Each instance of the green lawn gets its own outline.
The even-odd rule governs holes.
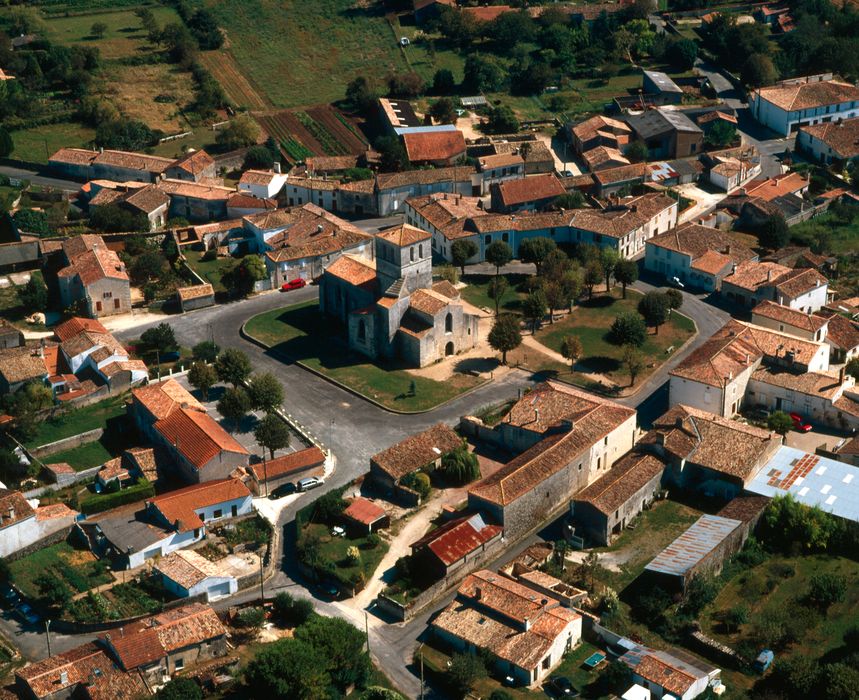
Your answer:
[[[615,289],[610,297],[596,294],[593,299],[583,301],[576,306],[574,311],[563,319],[552,324],[545,324],[536,334],[537,341],[556,352],[560,352],[563,339],[567,336],[573,335],[579,338],[583,347],[583,358],[577,362],[577,371],[571,374],[567,365],[563,371],[559,371],[555,362],[544,368],[559,372],[558,378],[577,384],[591,382],[590,372],[602,374],[618,386],[628,386],[629,377],[622,363],[623,348],[610,342],[606,336],[615,318],[622,313],[635,312],[641,294],[633,290],[627,290],[627,299],[620,298],[620,290]],[[691,319],[682,315],[682,308],[680,313],[673,313],[667,323],[660,327],[658,334],[649,329],[648,336],[641,350],[647,359],[648,365],[635,382],[640,383],[668,358],[667,349],[672,346],[677,351],[695,332],[695,326]],[[530,365],[532,370],[540,368]]]
[[[93,441],[77,447],[52,454],[42,460],[49,465],[63,462],[67,463],[76,471],[80,471],[103,464],[114,457],[101,441]]]
[[[213,0],[208,3],[229,37],[230,51],[254,84],[260,87],[277,107],[293,107],[332,102],[343,98],[347,84],[358,75],[385,76],[388,72],[405,70],[406,66],[394,33],[384,16],[384,9],[380,3],[356,3],[352,0],[247,0],[239,3],[228,0]]]
[[[194,271],[204,279],[213,285],[215,292],[227,292],[221,280],[224,274],[237,264],[235,259],[228,257],[220,257],[210,260],[203,260],[204,252],[200,251],[186,250],[184,253],[186,257],[188,264]]]
[[[57,414],[53,417],[49,418],[39,425],[36,435],[25,444],[29,447],[35,447],[98,428],[107,428],[109,421],[125,416],[126,410],[125,405],[126,395],[122,394],[108,398],[92,405]]]
[[[31,311],[25,308],[21,303],[18,294],[19,287],[12,285],[0,289],[0,316],[23,329],[36,330],[45,330],[45,327],[41,324],[30,325],[23,320]],[[44,280],[41,271],[37,270],[31,272],[31,276]]]
[[[495,302],[489,295],[490,283],[494,277],[487,275],[467,275],[462,279],[468,285],[461,290],[461,296],[469,303],[479,308],[495,309]],[[515,288],[525,280],[525,275],[508,274],[501,276],[507,279],[508,286],[499,304],[499,310],[518,311],[521,302],[528,296]]]
[[[385,540],[381,540],[379,545],[372,549],[363,547],[365,537],[356,538],[331,536],[329,527],[324,524],[313,523],[306,526],[304,533],[319,536],[321,557],[334,563],[336,567],[334,575],[341,582],[349,586],[356,580],[368,581],[373,575],[380,562],[388,550],[388,544]],[[353,546],[358,547],[361,556],[357,564],[350,564],[347,558],[347,550]]]
[[[389,408],[404,411],[419,411],[428,410],[480,384],[481,380],[470,375],[458,374],[443,383],[415,375],[400,368],[384,367],[348,350],[340,339],[334,335],[332,323],[319,312],[318,303],[313,301],[281,309],[276,309],[253,317],[246,325],[246,331],[253,337],[290,358],[341,383]],[[409,393],[413,382],[415,389],[414,396]]]
[[[44,571],[62,579],[76,592],[83,592],[91,588],[111,581],[112,577],[89,551],[75,549],[67,543],[63,542],[39,550],[9,564],[13,581],[26,597],[39,598],[38,588],[35,581]]]
[[[76,123],[65,122],[52,124],[12,132],[14,147],[11,157],[35,163],[46,163],[49,156],[62,147],[91,147],[95,136],[95,130]]]

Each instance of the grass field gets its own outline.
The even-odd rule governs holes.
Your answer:
[[[458,374],[443,383],[414,375],[403,369],[381,366],[347,350],[340,339],[332,335],[332,324],[320,314],[317,302],[313,301],[282,309],[276,309],[253,317],[246,325],[247,332],[260,341],[289,357],[341,383],[389,408],[404,411],[418,411],[427,410],[478,385],[482,381],[472,376]],[[413,396],[410,391],[413,383],[415,390]]]
[[[610,342],[607,335],[613,321],[621,313],[636,312],[636,307],[642,295],[632,290],[627,290],[627,299],[620,298],[620,290],[613,290],[612,296],[598,295],[591,300],[578,304],[572,314],[553,324],[546,324],[535,334],[538,341],[555,352],[560,352],[564,337],[573,335],[579,338],[583,347],[583,358],[576,363],[580,371],[573,373],[575,384],[580,380],[588,381],[586,371],[602,374],[618,385],[625,386],[630,382],[622,361],[623,348]],[[647,360],[647,367],[635,381],[641,382],[668,357],[667,348],[672,347],[676,350],[695,333],[694,324],[688,317],[679,314],[672,314],[668,322],[661,327],[657,336],[650,328],[645,344],[640,348]],[[558,376],[568,381],[570,377]],[[571,374],[567,367],[567,375]]]
[[[29,448],[47,444],[68,437],[99,428],[107,428],[109,421],[125,416],[126,410],[125,405],[126,395],[122,394],[108,398],[92,405],[57,414],[41,423],[34,438],[26,443]]]
[[[320,556],[336,564],[335,577],[348,586],[354,581],[361,579],[366,582],[371,578],[388,549],[388,544],[383,540],[373,549],[363,548],[364,537],[354,539],[347,537],[338,537],[330,535],[328,526],[321,524],[309,524],[304,531],[308,534],[315,535],[320,539]],[[361,556],[357,564],[350,564],[347,558],[347,550],[352,546],[358,547]]]
[[[76,471],[80,471],[103,464],[114,456],[104,445],[101,441],[93,441],[74,448],[55,453],[44,458],[44,462],[48,464],[67,463]]]
[[[394,33],[386,21],[380,3],[356,3],[352,0],[249,0],[239,3],[223,0],[209,0],[209,5],[226,31],[231,52],[239,66],[277,107],[289,107],[332,102],[344,98],[346,84],[359,75],[384,76],[387,72],[406,68]]]
[[[484,275],[466,275],[462,280],[469,285],[462,289],[461,294],[466,301],[479,308],[485,308],[495,311],[495,301],[488,295],[492,276]],[[519,310],[521,302],[528,296],[515,288],[525,279],[525,275],[507,274],[509,275],[501,275],[507,279],[508,286],[499,303],[499,310],[515,312]]]
[[[63,580],[76,592],[83,592],[91,588],[111,581],[112,577],[89,551],[75,549],[65,542],[62,542],[39,550],[27,556],[10,563],[10,569],[13,581],[25,596],[36,599],[40,595],[36,581],[40,574],[47,572]]]
[[[77,123],[65,122],[12,132],[12,136],[14,147],[11,157],[37,163],[46,163],[49,156],[61,147],[91,147],[95,136],[95,130]]]
[[[237,264],[237,260],[230,258],[218,257],[212,260],[203,260],[204,252],[187,250],[185,254],[188,265],[199,275],[208,282],[212,284],[215,292],[225,292],[226,290],[221,280],[225,273]]]
[[[110,72],[114,79],[108,85],[108,97],[126,117],[145,122],[150,128],[161,130],[168,134],[178,133],[187,129],[188,125],[181,113],[181,108],[194,100],[193,84],[191,74],[174,66],[162,63],[150,65],[111,67]],[[170,101],[161,103],[156,98]]]

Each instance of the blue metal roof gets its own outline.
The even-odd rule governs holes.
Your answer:
[[[821,456],[807,453],[791,447],[781,446],[769,461],[760,470],[745,488],[752,493],[772,497],[789,493],[798,501],[808,506],[818,506],[823,510],[852,521],[859,521],[859,469],[848,464]]]
[[[737,528],[741,525],[741,521],[713,515],[703,515],[644,568],[647,570],[672,575],[682,576],[699,563]]]

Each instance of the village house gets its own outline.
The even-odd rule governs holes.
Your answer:
[[[123,184],[104,181],[96,181],[89,183],[89,191],[94,194],[89,198],[88,207],[91,214],[101,207],[118,207],[133,214],[142,214],[148,220],[148,230],[152,231],[165,226],[170,198],[154,184],[134,183]]]
[[[190,221],[213,221],[227,218],[227,202],[236,190],[232,188],[203,182],[192,182],[174,179],[161,179],[156,186],[170,197],[169,213],[170,217],[184,218]]]
[[[77,523],[76,527],[93,553],[100,558],[108,558],[115,569],[137,568],[155,557],[162,557],[200,541],[206,537],[206,528],[209,524],[248,514],[253,511],[252,494],[239,479],[231,478],[202,483],[172,491],[152,498],[143,503],[134,503],[90,516]]]
[[[810,179],[797,172],[794,171],[768,178],[757,179],[749,182],[741,188],[740,193],[751,199],[759,199],[769,202],[777,202],[786,197],[793,197],[799,199],[808,191]]]
[[[413,492],[402,483],[403,479],[419,471],[429,472],[438,467],[443,457],[463,445],[463,439],[452,429],[441,422],[424,431],[410,436],[373,456],[370,461],[370,478],[385,492],[400,490],[405,490],[405,496]]]
[[[728,300],[741,306],[753,308],[766,299],[806,313],[816,312],[828,302],[828,279],[814,269],[793,269],[774,263],[746,260],[736,265],[732,272],[722,279],[721,294]]]
[[[479,139],[474,149],[480,152],[474,153],[475,157],[486,155],[520,155],[523,159],[525,164],[524,171],[525,175],[547,174],[555,172],[555,162],[553,153],[546,144],[538,139],[533,135],[517,136],[509,136],[503,135],[486,137]],[[473,149],[470,145],[469,155]]]
[[[243,235],[253,238],[252,248],[262,254],[272,287],[279,288],[283,283],[299,278],[309,281],[322,277],[325,268],[345,254],[373,257],[373,236],[365,233],[354,225],[312,204],[306,204],[299,207],[277,210],[243,218]]]
[[[49,378],[49,370],[46,364],[45,350],[40,343],[28,346],[18,347],[0,350],[0,395],[14,393],[30,382],[44,383]]]
[[[828,319],[825,341],[830,347],[830,363],[834,365],[845,364],[859,355],[859,325],[854,321],[829,308],[824,307],[817,313]]]
[[[545,209],[559,196],[567,192],[554,174],[546,174],[505,181],[491,185],[492,210],[501,213],[507,213]]]
[[[751,323],[755,325],[769,328],[798,337],[813,341],[826,342],[826,337],[829,321],[826,317],[809,312],[805,312],[765,300],[760,303],[752,309],[751,318]]]
[[[619,150],[604,146],[598,146],[582,154],[582,159],[589,171],[594,172],[601,170],[625,166],[632,164]]]
[[[804,126],[799,129],[796,140],[796,149],[810,156],[816,160],[826,165],[833,164],[846,165],[853,162],[859,155],[859,118],[853,118],[822,123],[812,126]]]
[[[636,163],[634,164],[610,168],[598,171],[592,174],[596,196],[606,199],[609,195],[631,190],[635,186],[644,184],[645,180],[651,176],[647,163]]]
[[[804,126],[825,123],[859,116],[859,88],[851,84],[825,76],[816,75],[782,81],[774,85],[753,90],[749,96],[749,105],[752,116],[763,125],[783,136],[787,136]]]
[[[323,475],[326,456],[322,450],[315,445],[307,448],[293,451],[275,458],[254,463],[249,466],[251,478],[248,485],[256,496],[267,495],[279,488],[289,484],[296,484],[300,479],[313,476],[319,477]]]
[[[416,367],[424,367],[438,360],[473,348],[477,343],[478,317],[465,311],[459,292],[449,281],[432,282],[432,253],[429,233],[406,224],[381,231],[373,239],[375,261],[349,255],[340,257],[327,267],[320,283],[320,310],[341,322],[346,330],[349,348],[373,358],[399,358]]]
[[[492,184],[499,183],[509,180],[524,178],[525,163],[521,155],[517,153],[508,154],[496,154],[483,156],[478,158],[478,170],[481,176],[481,194],[488,194]]]
[[[164,176],[166,178],[190,182],[213,181],[217,175],[217,168],[215,160],[204,150],[189,149],[186,155],[178,159],[165,169]]]
[[[62,254],[66,265],[57,272],[57,279],[61,303],[64,308],[71,307],[75,302],[80,302],[87,313],[94,318],[131,312],[130,282],[125,266],[114,251],[108,248],[101,236],[88,234],[83,234],[62,242]]]
[[[660,104],[672,104],[681,103],[683,96],[683,91],[681,87],[664,72],[656,71],[642,70],[642,87],[645,100],[648,96],[655,96]]]
[[[208,559],[192,550],[178,550],[158,559],[153,568],[160,576],[165,589],[178,598],[200,597],[207,602],[230,596],[238,591],[238,583],[236,578]]]
[[[276,199],[261,199],[242,192],[236,192],[231,195],[227,201],[227,215],[231,220],[278,209],[278,205]]]
[[[420,569],[433,579],[445,578],[480,557],[486,552],[494,550],[501,542],[505,530],[500,526],[486,523],[481,514],[477,513],[453,519],[431,530],[418,540],[410,545],[413,558],[420,563]]]
[[[254,197],[261,199],[275,198],[282,190],[288,179],[287,175],[280,172],[280,165],[277,163],[272,171],[264,171],[251,169],[243,172],[238,183],[238,191],[248,193]]]
[[[176,160],[169,158],[165,158],[141,153],[101,149],[97,151],[75,148],[62,148],[49,157],[48,162],[49,167],[61,175],[84,181],[104,179],[119,182],[135,181],[146,183],[156,182]]]
[[[665,465],[657,456],[651,454],[630,452],[617,461],[605,474],[575,495],[570,503],[570,515],[576,524],[576,535],[585,537],[599,546],[609,546],[614,536],[618,534],[640,513],[654,501],[660,489]]]
[[[129,413],[140,431],[157,445],[163,446],[173,457],[178,476],[191,484],[227,478],[237,467],[248,467],[250,453],[206,413],[205,408],[175,380],[169,379],[162,382],[147,385],[133,390]]]
[[[630,669],[633,682],[647,692],[647,697],[656,700],[692,700],[707,691],[711,683],[717,680],[721,672],[720,669],[710,666],[688,653],[675,649],[671,651],[656,650],[636,644],[618,659]]]
[[[428,195],[440,192],[472,196],[475,186],[473,182],[477,174],[473,166],[455,166],[451,167],[408,171],[399,173],[381,173],[376,176],[375,186],[376,213],[380,218],[401,212],[405,202],[408,198]]]
[[[22,331],[5,319],[0,319],[0,350],[20,347],[25,344],[24,335]]]
[[[73,524],[78,513],[63,504],[49,505],[41,507],[30,505],[21,492],[0,488],[0,557],[7,557],[14,553],[31,546],[43,539],[61,530],[68,530]]]
[[[761,172],[760,154],[755,146],[744,146],[737,148],[703,154],[700,159],[706,170],[710,183],[719,189],[727,192],[731,192],[745,185],[750,181],[759,176]]]
[[[602,146],[622,152],[630,141],[632,130],[625,122],[602,115],[596,115],[569,128],[571,140],[574,150],[581,155],[598,147]]]
[[[464,157],[466,153],[466,144],[462,132],[458,130],[442,131],[407,133],[401,135],[406,154],[412,166],[418,166],[431,165],[435,167],[441,167],[450,166]]]
[[[757,260],[757,255],[750,249],[736,241],[729,233],[713,228],[691,223],[686,223],[646,240],[645,247],[644,268],[650,272],[658,274],[669,280],[675,278],[692,287],[710,292],[719,290],[723,280],[737,264],[750,260]]]
[[[532,686],[544,679],[561,660],[564,654],[580,642],[582,631],[582,618],[580,614],[561,605],[556,598],[536,595],[534,590],[503,575],[483,570],[469,575],[459,587],[456,597],[429,625],[435,636],[455,649],[472,653],[478,648],[487,650],[494,659],[496,671],[504,677],[510,676],[519,685]]]
[[[523,536],[568,503],[574,494],[604,474],[620,456],[633,447],[636,430],[636,410],[559,383],[545,382],[522,397],[490,432],[480,431],[480,435],[511,451],[521,453],[493,474],[471,485],[468,490],[468,503],[471,510],[485,513],[491,521],[503,525],[508,540]],[[462,430],[470,431],[476,419],[465,418]]]
[[[703,131],[690,118],[680,111],[660,108],[651,108],[639,115],[631,115],[626,119],[635,137],[645,143],[649,154],[649,160],[664,158],[681,158],[695,155],[703,151]]]

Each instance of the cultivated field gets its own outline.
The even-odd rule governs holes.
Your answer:
[[[259,86],[276,107],[289,107],[332,102],[343,98],[346,86],[354,77],[364,74],[382,78],[390,70],[406,70],[406,65],[397,43],[397,38],[384,16],[381,4],[348,0],[247,0],[240,3],[227,0],[209,0],[209,5],[226,31],[232,54],[252,83]]]
[[[249,81],[230,53],[222,50],[201,53],[201,61],[218,81],[229,98],[237,107],[245,107],[250,110],[264,110],[271,107],[270,103],[265,99]]]
[[[302,160],[312,155],[334,155],[359,154],[366,149],[367,143],[355,125],[339,111],[329,105],[322,105],[303,111],[284,111],[268,116],[262,116],[257,119],[268,134],[277,140],[286,156],[294,162]]]

